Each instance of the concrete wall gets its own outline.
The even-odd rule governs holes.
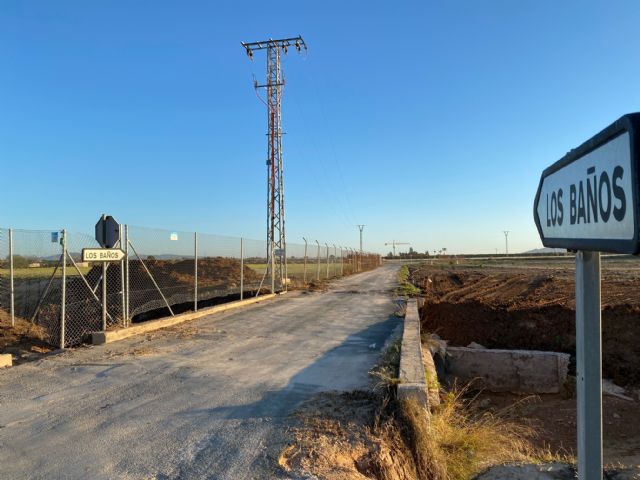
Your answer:
[[[420,322],[417,305],[415,299],[410,299],[407,303],[403,332],[399,376],[399,384],[397,390],[398,399],[403,400],[413,399],[417,401],[428,408],[428,389],[425,374],[425,368],[423,362],[420,331]]]
[[[473,387],[482,388],[496,392],[531,393],[556,393],[560,392],[566,380],[570,355],[564,353],[537,351],[517,350],[479,349],[459,347],[447,347],[447,373],[456,378],[463,384],[473,380]]]

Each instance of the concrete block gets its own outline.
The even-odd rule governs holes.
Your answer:
[[[412,400],[417,402],[428,410],[429,398],[426,385],[425,383],[400,383],[397,388],[397,396],[400,401]]]
[[[428,410],[428,388],[426,380],[422,354],[420,330],[420,323],[416,301],[415,299],[411,299],[407,302],[403,333],[399,373],[398,398],[402,400],[413,399],[424,405]]]
[[[447,347],[447,373],[457,378],[459,382],[466,383],[473,380],[473,387],[486,389],[495,392],[532,393],[556,393],[560,392],[566,380],[570,355],[562,353],[540,351],[485,349],[477,349],[461,347]]]
[[[10,354],[0,354],[0,368],[9,367],[13,366],[12,365],[12,355]]]

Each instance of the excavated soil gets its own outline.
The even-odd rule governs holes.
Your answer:
[[[20,318],[16,318],[15,326],[12,326],[10,315],[0,309],[0,354],[11,354],[15,365],[26,361],[38,359],[44,354],[52,350],[52,347],[44,341],[46,337],[41,328]]]
[[[490,348],[530,349],[565,352],[575,356],[575,268],[570,260],[544,263],[540,261],[490,265],[425,265],[411,268],[412,282],[421,288],[426,299],[421,315],[423,331],[437,333],[453,345],[465,346],[474,341]],[[620,385],[640,386],[640,349],[637,342],[640,337],[640,261],[631,257],[604,257],[602,264],[603,375]]]

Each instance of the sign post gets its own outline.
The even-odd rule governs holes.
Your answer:
[[[543,171],[534,203],[534,219],[544,247],[565,248],[576,251],[576,360],[578,471],[580,480],[602,480],[602,372],[601,339],[601,297],[600,252],[636,254],[640,251],[638,220],[638,187],[640,178],[638,170],[640,155],[640,112],[624,116]]]
[[[95,237],[97,242],[104,248],[100,249],[83,249],[82,254],[83,262],[102,262],[102,329],[106,332],[107,324],[107,263],[111,261],[121,261],[125,255],[121,249],[114,249],[113,246],[120,241],[120,225],[112,216],[103,214],[96,224],[95,229]]]

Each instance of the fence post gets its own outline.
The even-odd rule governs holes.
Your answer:
[[[240,241],[240,300],[243,300],[244,292],[244,254],[243,243],[243,239],[241,236]]]
[[[327,243],[325,243],[326,251],[326,277],[328,280],[329,276],[329,247]]]
[[[320,245],[318,241],[316,239],[315,241],[317,244],[317,265],[316,280],[319,281],[320,277]]]
[[[9,236],[9,252],[10,274],[10,308],[11,322],[12,326],[15,326],[15,302],[14,279],[14,274],[13,251],[13,230],[9,228],[8,232]]]
[[[338,276],[336,271],[337,269],[337,264],[336,266],[337,258],[337,249],[335,244],[333,244],[334,250],[333,263],[333,274],[336,278]]]
[[[126,310],[125,287],[125,263],[126,259],[124,257],[120,262],[120,270],[121,292],[121,311],[122,317],[123,327],[126,327]],[[119,237],[120,247],[124,252],[123,233],[123,229],[122,225],[119,225]]]
[[[344,259],[343,252],[343,248],[341,245],[340,249],[341,253],[341,276],[344,276]]]
[[[303,277],[303,281],[304,285],[306,285],[306,281],[307,263],[307,242],[306,238],[303,237],[304,243],[305,241],[304,258]]]
[[[60,341],[60,348],[63,349],[65,348],[65,333],[66,311],[66,268],[67,252],[66,233],[66,229],[62,229],[62,273],[61,296],[61,310]]]
[[[198,311],[198,241],[197,232],[194,232],[194,311]]]
[[[125,263],[125,326],[130,326],[131,320],[129,315],[130,293],[129,268],[129,238],[128,225],[125,224],[125,230],[124,228],[125,236]]]

